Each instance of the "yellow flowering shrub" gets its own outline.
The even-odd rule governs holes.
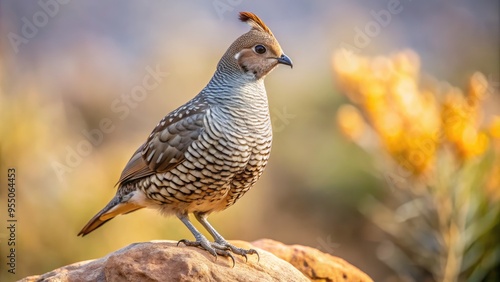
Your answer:
[[[410,273],[430,273],[436,281],[482,281],[489,270],[500,265],[500,239],[494,233],[500,230],[500,117],[486,111],[483,105],[496,94],[484,75],[478,72],[471,76],[467,89],[463,91],[446,83],[429,80],[426,85],[421,77],[419,56],[409,49],[386,57],[364,57],[345,50],[338,50],[333,57],[333,68],[336,82],[341,92],[347,96],[352,104],[341,105],[337,113],[337,126],[346,137],[364,147],[369,143],[369,152],[382,165],[383,172],[391,187],[389,205],[370,197],[360,209],[382,229],[389,234],[391,239],[383,246],[401,250],[383,259],[404,278],[413,281]]]

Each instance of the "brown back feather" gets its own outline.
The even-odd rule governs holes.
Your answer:
[[[250,12],[240,12],[239,17],[240,20],[249,24],[253,28],[267,33],[273,36],[272,32],[271,31],[263,21],[256,15]]]

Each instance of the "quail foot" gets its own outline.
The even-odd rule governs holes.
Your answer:
[[[203,248],[216,257],[220,255],[230,257],[234,261],[233,253],[245,257],[249,254],[257,254],[256,250],[238,248],[228,243],[207,221],[208,214],[224,210],[232,205],[246,193],[261,176],[268,161],[271,149],[272,131],[264,79],[279,63],[292,67],[292,61],[284,53],[270,29],[255,14],[248,12],[240,12],[239,19],[251,25],[251,30],[237,38],[230,46],[220,60],[213,76],[207,85],[193,99],[164,117],[153,130],[146,142],[137,149],[125,167],[118,182],[118,188],[115,197],[84,226],[78,235],[84,236],[120,214],[125,214],[144,208],[158,209],[163,215],[176,215],[186,226],[195,237],[195,241],[181,240],[185,245]],[[191,212],[215,240],[210,241],[196,229],[189,219]]]

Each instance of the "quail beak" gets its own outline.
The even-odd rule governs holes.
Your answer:
[[[281,57],[277,58],[278,63],[281,64],[287,65],[291,67],[292,69],[293,67],[293,66],[292,62],[290,58],[284,54],[282,54]]]

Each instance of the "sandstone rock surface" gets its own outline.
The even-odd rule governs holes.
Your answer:
[[[298,245],[285,245],[279,242],[267,239],[262,239],[252,243],[254,247],[267,251],[288,262],[298,269],[312,281],[326,281],[373,282],[373,280],[366,274],[354,266],[342,259],[322,252],[316,249],[310,247]]]
[[[26,282],[37,281],[170,281],[316,281],[372,281],[367,275],[343,260],[323,253],[315,249],[298,245],[290,246],[271,240],[264,239],[251,243],[240,241],[231,241],[234,245],[246,248],[254,248],[259,252],[260,262],[255,255],[248,256],[248,263],[243,257],[235,256],[236,264],[233,268],[232,261],[228,258],[220,257],[216,260],[206,251],[194,247],[178,246],[176,241],[157,241],[132,244],[128,246],[99,259],[79,262],[59,268],[45,274],[27,277],[20,281]]]

